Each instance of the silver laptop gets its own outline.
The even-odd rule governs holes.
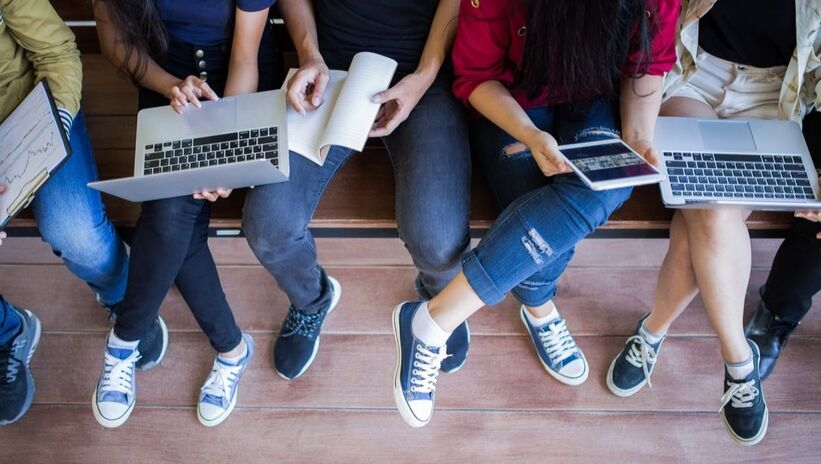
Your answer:
[[[818,177],[799,125],[795,122],[775,120],[704,120],[695,118],[659,117],[656,126],[654,145],[663,155],[663,168],[668,178],[660,183],[662,201],[670,208],[698,208],[714,205],[746,206],[758,210],[780,210],[821,209]]]
[[[202,191],[213,191],[219,188],[237,188],[286,181],[289,174],[285,97],[283,90],[273,90],[202,102],[202,108],[187,107],[181,116],[167,106],[145,109],[138,113],[137,131],[133,177],[88,183],[89,187],[135,202],[182,196]]]

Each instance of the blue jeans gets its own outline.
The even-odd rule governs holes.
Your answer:
[[[131,266],[125,298],[119,308],[115,329],[117,336],[125,340],[139,340],[147,334],[157,316],[160,306],[172,284],[176,285],[211,345],[218,352],[227,352],[239,345],[242,335],[221,286],[216,266],[207,243],[211,204],[204,200],[195,200],[191,195],[144,202],[133,238]],[[230,44],[199,46],[172,40],[162,68],[180,78],[206,71],[208,84],[220,95],[224,93],[230,56]],[[270,53],[273,57],[272,44],[264,42],[261,48],[259,90],[267,90],[276,85],[279,74],[272,63],[263,60]],[[160,94],[141,88],[139,98],[140,108],[168,105],[169,101]],[[199,61],[207,62],[206,68],[200,68]]]
[[[503,212],[476,248],[463,257],[463,271],[471,286],[486,304],[495,304],[503,300],[507,292],[511,290],[518,300],[528,306],[538,306],[555,297],[558,280],[572,257],[577,243],[607,221],[608,217],[630,196],[631,188],[624,188],[599,192],[591,190],[574,173],[545,177],[538,168],[529,150],[525,149],[513,153],[507,148],[519,142],[484,117],[471,120],[471,143],[494,198]],[[600,99],[589,102],[577,102],[528,110],[527,114],[538,128],[550,133],[562,144],[618,137],[618,106],[611,99]]]
[[[70,140],[73,153],[37,193],[32,203],[33,212],[42,237],[51,247],[56,256],[61,258],[71,272],[90,286],[104,304],[113,305],[122,301],[125,291],[128,268],[128,257],[124,246],[107,216],[98,191],[88,188],[86,184],[98,178],[97,170],[87,133],[82,110],[75,118],[71,131]],[[9,304],[0,298],[0,344],[14,336],[19,328],[19,319]]]
[[[391,134],[382,139],[393,164],[396,187],[396,213],[399,232],[419,272],[420,294],[424,296],[437,294],[458,273],[460,266],[459,258],[469,247],[470,156],[463,108],[450,93],[449,86],[436,82],[425,94],[406,120]],[[287,182],[259,186],[249,191],[243,212],[243,227],[251,248],[264,267],[272,274],[295,308],[308,313],[316,312],[328,305],[331,297],[322,268],[318,265],[316,246],[308,224],[327,185],[336,172],[354,154],[351,150],[340,147],[332,147],[322,167],[295,153],[290,153],[290,178]]]

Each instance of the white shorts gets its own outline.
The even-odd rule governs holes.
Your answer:
[[[686,84],[671,97],[683,97],[697,100],[708,105],[715,110],[721,119],[742,118],[777,119],[779,99],[784,77],[787,67],[783,66],[760,68],[737,64],[711,55],[699,48],[697,55],[697,71]]]

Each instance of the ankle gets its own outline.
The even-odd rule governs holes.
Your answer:
[[[411,329],[415,337],[420,339],[424,343],[429,346],[441,346],[445,344],[451,333],[441,328],[431,316],[428,307],[427,302],[423,302],[418,308],[412,319]]]

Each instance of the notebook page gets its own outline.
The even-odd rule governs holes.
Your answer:
[[[361,52],[355,55],[351,63],[345,83],[334,106],[333,112],[327,125],[321,143],[321,152],[320,157],[324,158],[331,145],[339,145],[359,151],[363,149],[371,127],[374,121],[380,105],[371,101],[372,96],[388,88],[396,68],[397,64],[395,60],[370,52]]]
[[[327,125],[346,76],[348,72],[337,70],[331,70],[328,83],[324,95],[324,102],[319,108],[306,111],[305,115],[300,114],[291,106],[287,104],[287,113],[288,149],[305,157],[319,165],[323,164],[325,156],[320,155],[320,147],[323,133]],[[288,73],[285,80],[286,83],[297,70],[292,68]],[[284,83],[282,89],[286,88]]]

